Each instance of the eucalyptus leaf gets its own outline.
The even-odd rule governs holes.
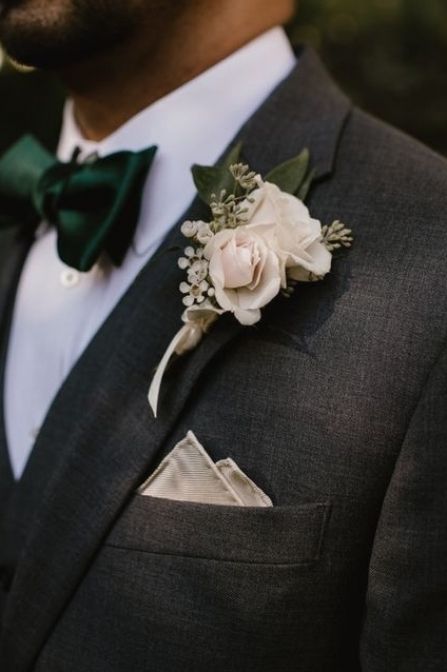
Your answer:
[[[302,186],[306,181],[308,174],[310,162],[310,155],[308,150],[304,149],[299,155],[276,167],[265,177],[265,181],[270,182],[278,186],[284,192],[295,195],[299,192]]]
[[[215,166],[203,166],[195,164],[192,168],[192,173],[195,185],[202,200],[210,206],[213,194],[219,195],[222,190],[226,190],[230,194],[233,190],[235,185],[235,181],[229,170],[230,165],[238,163],[242,147],[242,143],[238,143],[226,156],[220,164]]]

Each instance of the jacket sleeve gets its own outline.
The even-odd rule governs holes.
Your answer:
[[[374,541],[370,565],[366,607],[360,650],[361,672],[447,672],[447,349],[445,349],[430,374],[408,427],[383,506]]]

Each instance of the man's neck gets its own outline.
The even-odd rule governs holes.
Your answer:
[[[86,139],[98,141],[108,136],[139,112],[157,100],[194,78],[270,28],[288,18],[283,12],[272,12],[267,21],[264,15],[254,14],[249,0],[244,0],[245,5],[241,2],[237,12],[231,11],[217,13],[202,11],[199,16],[178,18],[177,24],[169,24],[169,38],[156,39],[157,26],[142,27],[141,34],[134,39],[131,45],[123,45],[86,63],[67,69],[60,73],[74,102],[76,120]],[[230,10],[235,5],[234,1],[226,5]]]

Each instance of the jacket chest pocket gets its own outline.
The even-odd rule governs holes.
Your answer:
[[[113,528],[105,543],[109,546],[148,553],[208,560],[258,564],[310,566],[318,560],[330,507],[328,501],[294,506],[252,507],[223,506],[182,502],[147,496],[135,495]]]
[[[189,503],[134,495],[108,536],[81,584],[58,630],[58,642],[62,647],[73,627],[82,627],[83,655],[89,662],[89,669],[104,669],[100,651],[107,651],[107,672],[128,669],[193,672],[226,672],[230,670],[249,672],[294,670],[304,647],[315,646],[315,620],[327,613],[328,590],[323,586],[328,563],[322,562],[322,546],[330,510],[328,501],[301,505],[251,508]]]

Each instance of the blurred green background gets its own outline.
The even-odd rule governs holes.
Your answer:
[[[321,53],[325,62],[337,80],[359,105],[420,139],[442,153],[447,154],[447,0],[300,0],[296,19],[289,30],[293,43],[306,42],[313,44]]]
[[[334,76],[357,104],[417,137],[440,152],[447,155],[447,0],[300,0],[295,22],[288,28],[293,43],[307,42],[316,47]],[[1,147],[26,127],[31,130],[38,125],[53,135],[59,116],[54,112],[60,104],[63,95],[51,79],[41,73],[17,74],[5,63],[0,70],[0,110],[2,117]]]

